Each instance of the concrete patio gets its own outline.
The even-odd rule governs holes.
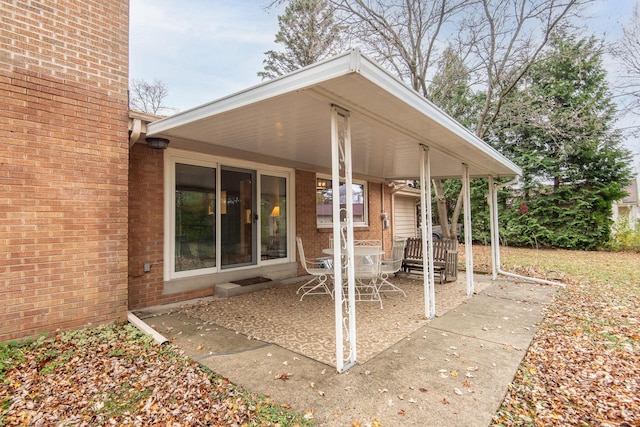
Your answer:
[[[465,279],[463,273],[456,282],[436,286],[437,318],[425,320],[421,280],[410,278],[393,279],[408,293],[406,298],[398,293],[384,294],[384,310],[374,303],[357,302],[358,340],[358,364],[345,373],[337,375],[332,365],[335,361],[333,302],[329,296],[308,296],[301,303],[294,293],[300,281],[227,299],[205,299],[186,304],[153,308],[136,312],[145,322],[167,337],[190,357],[249,390],[269,395],[279,402],[288,403],[299,412],[311,411],[319,426],[350,426],[355,419],[364,425],[376,419],[384,425],[434,425],[487,426],[499,406],[542,317],[542,308],[552,300],[555,288],[502,280],[493,282],[486,276],[476,276],[478,293],[470,298],[465,295]],[[285,373],[289,380],[275,379]]]

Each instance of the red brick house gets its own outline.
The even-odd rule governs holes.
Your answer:
[[[318,256],[346,218],[347,230],[358,239],[380,239],[389,252],[395,222],[389,219],[394,200],[392,182],[417,178],[428,184],[430,177],[491,177],[519,175],[520,169],[409,88],[355,50],[216,101],[163,119],[128,111],[128,1],[58,2],[1,1],[3,22],[10,37],[0,38],[0,97],[9,107],[0,112],[0,131],[7,145],[1,153],[0,239],[3,243],[0,321],[0,342],[53,330],[126,319],[127,310],[213,295],[217,285],[260,275],[275,280],[294,277],[303,272],[297,258],[295,236],[301,236],[308,256]],[[431,215],[426,204],[420,212]],[[430,225],[430,216],[421,221]]]

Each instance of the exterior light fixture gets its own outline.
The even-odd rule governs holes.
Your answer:
[[[152,148],[153,149],[165,149],[167,148],[170,141],[168,139],[164,138],[152,137],[147,137],[146,140],[148,147]]]

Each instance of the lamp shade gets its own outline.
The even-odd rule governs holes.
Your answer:
[[[275,217],[279,217],[280,215],[280,207],[279,205],[275,205],[273,209],[270,216]]]

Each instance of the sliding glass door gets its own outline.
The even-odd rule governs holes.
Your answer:
[[[292,254],[289,247],[289,229],[292,225],[290,208],[292,194],[290,190],[293,171],[289,169],[168,149],[166,161],[167,175],[164,187],[167,195],[165,230],[167,234],[165,242],[164,255],[168,261],[165,265],[166,280],[219,272],[222,270],[286,262]]]

